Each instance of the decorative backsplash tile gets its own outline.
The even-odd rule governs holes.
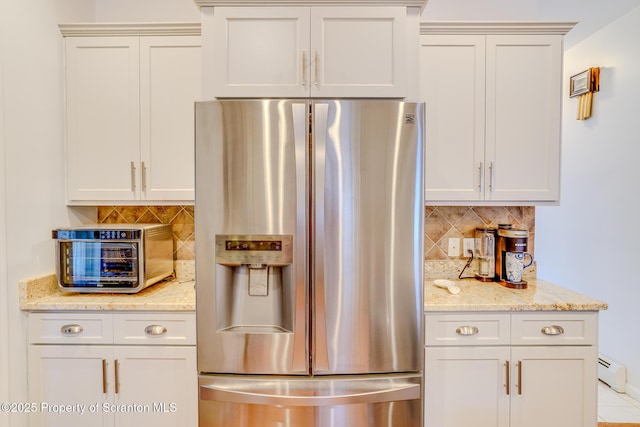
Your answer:
[[[512,206],[469,207],[465,206],[426,206],[425,211],[425,260],[431,261],[457,260],[461,257],[452,258],[447,255],[448,249],[448,239],[453,237],[462,238],[474,237],[475,227],[498,227],[498,224],[512,224],[513,228],[529,230],[528,252],[533,254],[534,248],[535,224],[535,207],[529,206],[522,207]]]
[[[518,207],[512,206],[504,207],[426,206],[425,211],[425,261],[458,261],[462,258],[450,258],[447,254],[449,237],[474,237],[475,227],[496,227],[500,224],[511,224],[515,228],[529,230],[529,252],[534,254],[535,216],[535,207]],[[194,215],[194,206],[100,206],[98,210],[98,223],[158,223],[171,224],[174,238],[174,260],[195,260]]]
[[[194,206],[102,206],[98,208],[98,223],[112,224],[127,223],[154,223],[171,224],[174,243],[174,260],[195,260],[194,217]]]

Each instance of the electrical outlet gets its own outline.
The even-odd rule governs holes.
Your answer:
[[[459,257],[460,255],[460,238],[449,238],[448,243],[448,256],[451,257]]]
[[[473,254],[475,244],[474,243],[475,238],[464,238],[463,241],[463,252],[462,256],[468,259],[471,255],[472,252]]]

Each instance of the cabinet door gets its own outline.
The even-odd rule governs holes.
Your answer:
[[[595,427],[597,423],[597,352],[595,346],[556,347],[550,346],[512,348],[512,392],[511,427]]]
[[[486,56],[487,60],[486,85],[486,161],[490,168],[486,175],[487,200],[504,201],[556,201],[559,195],[561,98],[561,82],[562,36],[550,35],[487,35]]]
[[[427,202],[438,201],[472,201],[483,200],[484,188],[482,178],[484,172],[485,92],[485,35],[429,35],[420,37],[420,100],[425,102],[426,117],[425,130],[426,151],[425,172],[425,198]]]
[[[140,135],[141,147],[140,182],[142,200],[159,200],[194,201],[194,102],[201,99],[201,59],[200,36],[159,37],[140,37],[140,80],[141,102],[140,111],[141,131]]]
[[[307,65],[309,56],[309,7],[221,7],[215,9],[213,20],[213,56],[216,58],[212,77],[215,97],[309,97],[309,78]]]
[[[312,97],[394,97],[401,98],[406,96],[407,69],[406,24],[406,7],[311,7],[311,61],[310,72]]]
[[[425,351],[424,420],[424,427],[505,427],[509,426],[509,403],[507,370],[510,353],[508,347],[427,347]]]
[[[71,346],[43,345],[29,345],[29,400],[38,404],[38,411],[31,414],[30,426],[64,427],[113,426],[113,414],[103,410],[102,404],[109,404],[113,386],[111,347],[76,345]]]
[[[120,412],[115,415],[115,425],[119,427],[137,427],[141,425],[152,425],[156,427],[196,427],[198,422],[197,415],[198,394],[196,358],[196,347],[134,346],[115,347],[114,354],[117,369],[116,380],[118,385],[114,404],[119,405],[135,405],[140,411],[128,411]]]
[[[67,140],[67,169],[68,177],[67,196],[69,200],[136,200],[139,196],[139,182],[134,178],[140,155],[139,146],[139,46],[137,37],[75,37],[65,39],[66,68]]]

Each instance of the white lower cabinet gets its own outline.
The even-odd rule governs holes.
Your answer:
[[[29,317],[29,398],[37,407],[30,420],[30,426],[115,426],[119,427],[174,426],[197,427],[197,376],[194,313],[170,313],[144,314],[130,313],[116,314],[32,313]]]
[[[597,423],[597,313],[591,312],[567,313],[538,312],[532,313],[497,314],[493,313],[457,314],[427,313],[425,320],[426,339],[425,358],[424,427],[460,427],[472,425],[476,427],[595,427]],[[530,340],[537,345],[521,345]]]

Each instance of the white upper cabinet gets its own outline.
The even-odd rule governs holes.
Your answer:
[[[484,193],[479,186],[483,171],[485,138],[485,37],[480,35],[430,35],[421,37],[420,66],[420,99],[425,102],[425,128],[426,148],[425,187],[427,201],[438,200],[442,201],[463,200],[475,201],[482,200]]]
[[[155,203],[194,202],[194,102],[201,99],[201,49],[199,25],[164,26],[149,24],[137,26],[99,24],[82,26],[61,26],[65,41],[66,143],[67,155],[67,201],[69,205],[154,202]]]
[[[195,174],[194,169],[195,148],[194,103],[201,98],[201,57],[200,36],[158,36],[140,38],[141,103],[140,108],[140,130],[141,156],[143,163],[141,192],[145,200],[165,200],[194,201]]]
[[[215,92],[217,97],[258,97],[267,96],[300,97],[308,96],[308,85],[303,84],[308,80],[306,63],[309,53],[309,8],[271,8],[267,7],[245,8],[216,8],[213,17],[213,33],[211,41],[215,68],[211,76],[207,74],[207,78],[212,78]]]
[[[571,24],[530,24],[524,28],[493,26],[470,27],[423,24],[420,40],[420,99],[426,103],[426,145],[425,196],[428,204],[458,203],[485,204],[499,203],[536,204],[553,203],[559,201],[562,74],[562,36],[571,28]]]
[[[139,46],[137,37],[97,38],[72,37],[65,40],[66,65],[66,88],[67,196],[69,200],[133,200],[139,197],[134,181],[134,170],[140,166],[139,119]]]
[[[556,201],[559,197],[562,86],[562,36],[552,35],[487,35],[486,59],[486,140],[485,163],[489,164],[485,182],[485,200],[508,201]]]
[[[212,91],[215,97],[382,97],[401,98],[406,96],[407,84],[406,7],[398,6],[344,7],[301,6],[297,7],[215,7],[211,16],[211,39],[205,39],[203,43],[211,43]],[[209,22],[205,15],[204,26]]]

